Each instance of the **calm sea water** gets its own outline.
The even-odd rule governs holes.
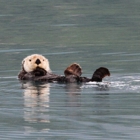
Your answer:
[[[133,1],[127,0],[117,1],[105,0],[85,0],[78,1],[70,0],[47,1],[45,0],[2,0],[0,3],[0,140],[17,140],[21,139],[36,140],[121,140],[139,140],[140,136],[140,67],[139,63],[140,59],[140,14],[140,0],[134,0]],[[83,76],[91,77],[95,69],[102,66],[108,67],[111,73],[111,77],[106,77],[102,83],[68,84],[46,83],[21,82],[17,79],[17,75],[21,67],[21,62],[24,57],[34,53],[42,54],[49,59],[51,68],[54,73],[63,75],[64,70],[70,63],[77,62],[82,66],[83,72]]]

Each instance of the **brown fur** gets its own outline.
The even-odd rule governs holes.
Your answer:
[[[73,75],[77,76],[81,76],[82,72],[82,70],[79,64],[75,63],[72,64],[66,68],[66,70],[64,72],[65,76]]]
[[[82,71],[82,69],[79,64],[75,63],[74,63],[67,67],[64,71],[65,76],[62,76],[51,73],[50,67],[49,66],[49,62],[44,56],[36,54],[32,54],[34,55],[28,56],[22,61],[22,69],[18,75],[18,78],[21,80],[27,80],[40,81],[53,82],[55,81],[68,83],[79,82],[85,82],[94,81],[101,82],[102,80],[105,76],[110,76],[110,73],[108,69],[103,67],[98,68],[94,73],[92,77],[93,78],[81,77]]]

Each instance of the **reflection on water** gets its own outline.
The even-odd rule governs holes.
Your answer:
[[[96,115],[100,115],[98,116],[102,115],[100,116],[105,115],[109,115],[110,113],[110,100],[109,96],[111,96],[107,93],[98,93],[94,95],[93,102],[93,114]]]
[[[22,83],[22,88],[24,88],[24,117],[25,121],[32,122],[42,122],[47,123],[51,122],[49,120],[49,98],[50,90],[50,86],[47,82],[47,84],[37,84],[33,82],[26,82]]]

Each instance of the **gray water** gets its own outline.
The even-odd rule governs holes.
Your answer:
[[[139,62],[140,58],[140,1],[138,0],[113,0],[76,0],[59,0],[55,1],[39,0],[1,0],[0,3],[0,140],[17,140],[21,139],[36,140],[121,140],[139,140],[140,136],[140,68]],[[17,79],[17,75],[21,68],[21,62],[24,57],[34,53],[42,54],[49,59],[51,68],[54,73],[63,75],[64,69],[71,63],[76,62],[80,64],[83,70],[83,76],[91,77],[96,68],[103,66],[107,67],[111,71],[111,76],[104,79],[102,83],[65,84],[49,83],[40,83],[36,84],[32,82],[21,82]]]

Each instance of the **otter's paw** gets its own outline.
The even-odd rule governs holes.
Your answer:
[[[47,71],[41,68],[38,67],[33,71],[30,73],[36,77],[43,76],[45,76],[47,73]]]
[[[79,64],[75,63],[72,64],[65,69],[64,73],[66,77],[70,75],[74,75],[79,77],[79,75],[80,77],[82,73],[82,69]]]
[[[93,74],[91,81],[94,81],[101,82],[104,77],[106,76],[110,76],[110,73],[108,69],[104,67],[101,67],[97,69],[96,70]]]

